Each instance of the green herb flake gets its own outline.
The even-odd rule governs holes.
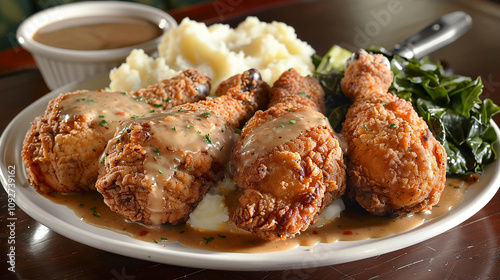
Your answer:
[[[100,216],[97,211],[96,207],[92,207],[90,210],[92,211],[93,216],[97,217],[101,217]]]
[[[186,169],[190,170],[194,170],[193,166],[187,166]]]
[[[158,169],[158,172],[161,174],[165,173],[161,170],[159,169]]]
[[[82,98],[80,99],[76,99],[76,101],[80,102],[85,101],[95,103],[99,103],[95,100],[90,98]]]
[[[176,131],[176,127],[172,127],[172,130],[175,131]]]
[[[226,238],[226,236],[224,235],[216,234],[221,238]]]
[[[94,152],[98,151],[94,148],[91,150]]]
[[[193,128],[193,125],[187,125],[186,128],[189,129]]]
[[[131,115],[130,118],[133,119],[139,118],[139,116],[135,115]]]
[[[196,120],[201,121],[201,118],[197,117]]]
[[[128,94],[125,92],[120,93],[124,96],[126,96]]]
[[[365,123],[364,127],[366,131],[369,131],[369,129],[367,125]]]
[[[389,103],[386,102],[385,101],[381,102],[382,105],[385,106]]]
[[[203,141],[208,142],[206,143],[212,144],[212,139],[211,139],[209,134],[206,134],[204,137]]]
[[[396,124],[392,123],[390,125],[391,128],[396,128],[397,127]]]
[[[84,204],[79,204],[79,208],[83,208],[84,206]]]
[[[284,124],[280,124],[280,127],[284,128],[286,126]]]
[[[211,236],[207,238],[203,237],[206,243],[207,244],[214,240],[215,238]]]
[[[164,237],[161,237],[160,240],[160,241],[164,242],[162,241],[168,241],[168,239]]]
[[[153,151],[156,155],[161,156],[158,148],[154,148],[156,149],[153,149]]]
[[[237,128],[234,128],[234,133],[238,134],[239,136],[241,133],[241,129]]]
[[[102,115],[97,116],[100,118],[104,118],[106,116]]]
[[[162,106],[162,104],[152,104],[153,107],[157,108],[161,108]]]
[[[306,96],[306,93],[304,92],[300,92],[299,95]]]
[[[136,100],[134,101],[140,101],[144,100],[144,97],[138,97],[134,99]]]
[[[105,126],[109,125],[106,120],[102,120],[99,124],[101,126]]]
[[[207,118],[211,117],[212,113],[210,112],[205,112],[201,114],[206,118]]]
[[[291,124],[295,124],[298,122],[295,120],[289,120],[289,123]]]
[[[201,134],[201,131],[197,131],[197,134]]]

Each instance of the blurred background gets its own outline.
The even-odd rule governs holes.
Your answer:
[[[18,46],[15,35],[18,26],[23,20],[32,14],[44,9],[63,4],[83,1],[85,0],[0,0],[0,50],[2,50]],[[136,2],[156,7],[163,10],[174,9],[179,8],[198,3],[211,1],[209,0],[123,0],[121,1]]]

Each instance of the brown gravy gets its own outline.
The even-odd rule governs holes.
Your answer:
[[[49,195],[44,194],[47,198],[56,203],[65,205],[86,223],[124,234],[143,241],[157,243],[162,246],[168,242],[178,242],[184,246],[206,250],[228,252],[251,253],[260,253],[287,250],[300,245],[305,246],[313,246],[319,242],[324,243],[332,243],[338,241],[351,241],[385,237],[411,229],[427,221],[446,214],[461,201],[468,186],[467,182],[456,179],[448,179],[439,203],[430,211],[397,218],[378,217],[357,211],[347,206],[338,219],[322,227],[312,227],[291,240],[272,242],[263,240],[235,227],[232,223],[227,222],[225,228],[220,231],[200,231],[192,228],[188,225],[165,225],[154,227],[147,227],[141,224],[128,222],[120,215],[111,211],[104,203],[101,195],[97,192],[90,192],[82,194],[67,194],[53,193]],[[226,196],[226,201],[230,214],[239,193],[235,192]]]
[[[129,17],[109,16],[104,18],[95,16],[96,17],[86,17],[63,20],[43,27],[33,35],[33,40],[46,45],[59,48],[75,50],[99,50],[112,49],[136,45],[142,43],[152,40],[160,36],[164,32],[155,24],[144,19]]]

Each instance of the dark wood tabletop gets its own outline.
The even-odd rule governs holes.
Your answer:
[[[114,254],[81,244],[60,235],[30,217],[19,208],[15,208],[15,231],[9,229],[8,210],[8,195],[0,190],[0,278],[5,279],[226,279],[500,279],[500,193],[496,194],[486,206],[466,221],[437,236],[406,248],[370,258],[329,266],[280,271],[223,271],[175,266],[155,263]],[[471,30],[454,43],[431,54],[431,60],[442,60],[456,73],[473,77],[481,76],[485,86],[482,98],[489,98],[500,105],[500,5],[485,1],[381,0],[364,1],[360,0],[258,1],[218,1],[171,11],[178,21],[186,16],[209,23],[222,22],[235,26],[248,15],[254,15],[263,21],[281,21],[295,28],[298,37],[307,42],[322,56],[332,44],[338,44],[351,50],[376,45],[389,48],[444,14],[462,9],[472,16],[473,26]],[[0,65],[4,68],[0,80],[0,132],[4,130],[11,120],[23,109],[49,91],[38,70],[24,51],[18,49],[6,52],[10,61],[24,61],[24,65],[13,63],[11,71],[6,71],[4,63]],[[15,233],[15,273],[9,271],[9,256],[11,244],[7,240]],[[500,121],[498,114],[494,119],[498,125]]]

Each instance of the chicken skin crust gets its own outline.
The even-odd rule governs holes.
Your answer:
[[[148,225],[158,225],[166,223],[175,224],[185,222],[209,189],[224,177],[236,136],[235,128],[249,119],[258,108],[267,105],[268,86],[262,79],[256,70],[251,69],[242,74],[229,78],[217,92],[226,94],[194,103],[181,105],[160,113],[135,119],[122,123],[114,137],[107,145],[99,172],[99,178],[96,184],[97,190],[103,195],[105,203],[114,211],[134,222],[141,222]]]
[[[418,116],[410,103],[387,92],[393,79],[388,60],[380,54],[371,55],[363,51],[357,51],[346,64],[345,76],[341,82],[342,91],[354,102],[349,109],[343,124],[342,132],[348,144],[347,166],[348,178],[348,195],[370,213],[381,216],[396,216],[431,209],[439,200],[445,184],[446,176],[446,154],[444,149],[432,134],[424,120]]]
[[[136,92],[127,93],[123,92],[85,91],[79,91],[62,94],[50,101],[44,114],[35,119],[23,142],[22,157],[27,171],[29,183],[39,191],[44,193],[53,192],[74,193],[95,190],[95,183],[97,179],[99,158],[109,139],[113,137],[115,128],[121,121],[169,108],[176,105],[197,101],[204,98],[210,91],[210,79],[197,70],[191,69],[185,71],[178,76],[161,82]]]
[[[234,171],[234,181],[244,191],[239,200],[240,205],[233,217],[234,224],[239,227],[267,240],[283,240],[294,236],[316,222],[319,215],[324,208],[345,192],[346,176],[342,150],[327,120],[320,111],[324,110],[324,93],[317,80],[312,77],[303,77],[292,69],[282,74],[270,90],[271,96],[270,108],[265,111],[258,111],[246,124],[233,150],[232,167]]]

